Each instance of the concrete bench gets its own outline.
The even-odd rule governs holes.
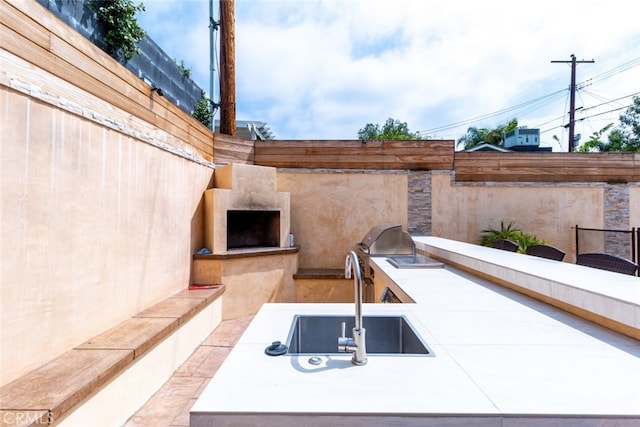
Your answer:
[[[344,276],[344,269],[303,268],[297,270],[293,276],[296,288],[296,302],[313,303],[341,303],[353,301],[353,289],[352,280],[346,280]]]
[[[118,378],[127,372],[148,355],[152,353],[171,337],[177,337],[181,329],[193,329],[195,324],[189,322],[204,314],[207,318],[199,322],[198,331],[189,335],[201,335],[205,328],[211,332],[220,321],[221,309],[217,309],[217,314],[209,312],[215,302],[221,305],[221,297],[225,289],[221,285],[210,289],[184,290],[145,310],[116,326],[66,352],[47,363],[0,388],[0,425],[23,426],[65,423],[65,417],[72,416],[91,399],[107,387],[116,384]],[[112,393],[124,393],[129,406],[133,407],[145,402],[150,396],[134,396],[136,388],[127,386],[127,390],[113,390]],[[147,382],[152,395],[166,379],[162,372],[157,372],[157,378],[132,378],[127,381]],[[177,342],[193,348],[167,349],[172,352],[186,354],[185,360],[199,343],[196,338],[184,338]],[[172,364],[181,363],[180,357],[172,357]],[[107,422],[94,413],[94,421]],[[170,375],[178,366],[165,368]],[[108,411],[117,411],[116,405],[109,405]],[[130,408],[124,408],[124,416]]]

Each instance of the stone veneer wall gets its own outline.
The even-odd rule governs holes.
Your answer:
[[[408,230],[411,235],[431,235],[432,223],[432,216],[431,177],[431,171],[408,171]]]
[[[629,230],[629,224],[630,218],[629,213],[630,193],[628,184],[607,184],[604,188],[604,228],[610,230]],[[604,252],[614,255],[620,256],[627,259],[631,258],[631,234],[622,232],[603,232],[604,248]]]

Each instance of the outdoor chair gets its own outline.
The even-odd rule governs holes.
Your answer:
[[[565,252],[555,247],[549,245],[541,244],[536,245],[532,245],[527,247],[526,252],[527,255],[530,255],[544,258],[559,261],[563,261],[565,254]]]
[[[499,249],[512,252],[516,252],[519,248],[518,244],[510,240],[506,239],[496,239],[493,244],[493,248]]]
[[[635,275],[636,270],[638,269],[638,265],[631,261],[624,258],[604,253],[585,253],[577,255],[576,264],[630,275]]]

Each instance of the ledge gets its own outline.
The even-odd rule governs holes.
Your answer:
[[[284,248],[276,247],[268,247],[237,249],[218,254],[193,254],[193,260],[224,260],[229,259],[253,257],[286,254],[294,254],[299,252],[300,247],[298,246]]]
[[[183,290],[99,335],[66,352],[42,366],[0,388],[0,419],[16,421],[15,425],[33,425],[54,423],[68,415],[82,402],[95,394],[112,381],[157,345],[218,298],[224,293],[225,287],[221,285],[217,288],[198,290]]]
[[[640,339],[640,278],[633,276],[557,261],[451,240],[429,236],[414,237],[417,248],[434,258],[537,299],[603,326],[636,339]]]
[[[344,270],[340,269],[317,269],[309,268],[307,269],[299,269],[293,276],[294,279],[340,279],[345,280]]]

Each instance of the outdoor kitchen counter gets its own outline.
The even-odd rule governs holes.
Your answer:
[[[547,425],[553,420],[558,425],[598,425],[603,420],[616,420],[617,426],[636,425],[640,422],[640,342],[576,317],[561,310],[449,266],[441,269],[396,269],[383,259],[373,261],[376,269],[385,273],[415,299],[416,304],[364,304],[363,314],[405,315],[436,356],[370,356],[366,366],[353,366],[348,355],[323,356],[321,365],[310,365],[308,356],[266,356],[263,350],[275,340],[286,342],[294,314],[354,314],[354,304],[265,304],[191,410],[191,426],[216,425],[391,425],[455,425],[518,426]]]
[[[478,245],[430,236],[414,237],[417,249],[448,264],[457,265],[474,274],[505,285],[538,298],[583,317],[640,340],[640,278],[579,265],[499,250]],[[415,290],[411,297],[419,299],[419,289]],[[387,267],[380,263],[381,267],[388,271]],[[401,282],[402,276],[396,275]]]

